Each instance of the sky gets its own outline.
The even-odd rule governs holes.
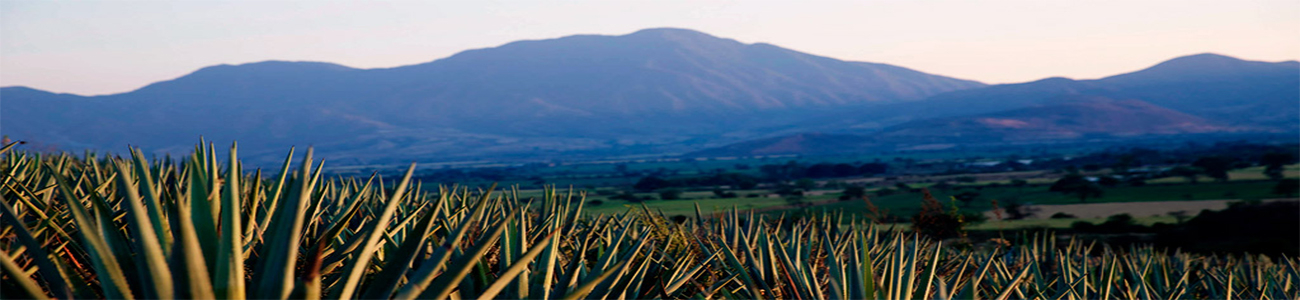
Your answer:
[[[158,81],[180,77],[205,66],[276,60],[331,62],[358,68],[392,67],[427,62],[470,49],[493,47],[517,40],[554,38],[577,34],[622,35],[646,28],[667,27],[688,28],[747,43],[764,42],[808,53],[846,60],[893,64],[925,72],[991,83],[1015,83],[1056,76],[1087,79],[1134,71],[1174,57],[1209,52],[1262,61],[1300,60],[1300,1],[1045,1],[420,1],[32,1],[0,0],[0,86],[26,86],[55,92],[94,95],[127,92]]]

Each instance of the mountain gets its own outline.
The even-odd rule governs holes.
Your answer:
[[[886,127],[920,119],[958,116],[1001,111],[1036,105],[1050,104],[1072,96],[1098,96],[1116,99],[1137,99],[1185,113],[1231,125],[1265,127],[1288,130],[1300,123],[1300,61],[1270,62],[1249,61],[1216,54],[1198,54],[1171,59],[1139,71],[1092,80],[1078,80],[1056,77],[1023,83],[994,85],[982,88],[960,90],[939,94],[920,101],[893,104],[823,116],[832,122],[823,122],[819,128],[804,124],[793,126],[812,130],[847,133],[880,130]]]
[[[1219,120],[1240,125],[1272,126],[1277,128],[1294,129],[1300,122],[1300,61],[1271,62],[1250,61],[1214,54],[1199,54],[1172,59],[1140,71],[1103,78],[1094,81],[1099,84],[1110,86],[1119,91],[1120,98],[1131,98],[1142,99],[1151,103],[1214,120]]]
[[[1120,139],[1170,135],[1248,131],[1259,129],[1225,126],[1205,119],[1137,100],[1118,100],[1094,96],[1069,96],[1049,105],[1039,105],[997,112],[955,117],[924,119],[891,126],[879,132],[864,135],[812,133],[802,133],[743,142],[694,152],[687,155],[696,157],[787,155],[811,155],[871,151],[917,150],[936,147],[945,148],[957,145],[1000,145],[1100,139]]]
[[[1006,84],[942,93],[923,100],[874,106],[823,115],[814,121],[770,127],[767,131],[786,133],[695,152],[691,155],[729,156],[843,152],[877,148],[894,150],[912,145],[1055,142],[1096,138],[1115,138],[1210,133],[1296,133],[1300,128],[1300,63],[1295,61],[1279,62],[1248,61],[1216,54],[1196,54],[1172,59],[1142,70],[1093,80],[1077,80],[1056,77],[1018,84]],[[810,146],[801,151],[762,151],[775,143],[807,135],[801,132],[822,132],[847,138],[836,143],[858,146],[823,149]]]
[[[1037,141],[1105,137],[1123,137],[1218,132],[1225,132],[1245,129],[1217,125],[1209,120],[1137,100],[1118,100],[1093,96],[1078,96],[1061,100],[1058,104],[1035,106],[999,112],[958,117],[930,119],[910,122],[888,128],[877,136],[883,140],[908,141],[914,143],[928,141],[948,142],[959,141],[974,143]]]
[[[720,157],[743,156],[794,155],[811,155],[841,153],[848,151],[864,150],[878,145],[872,137],[856,135],[815,133],[803,133],[742,142],[685,154],[690,157]]]
[[[688,29],[647,29],[622,36],[579,35],[553,39],[515,42],[492,48],[471,50],[427,63],[384,69],[358,69],[329,63],[276,61],[207,67],[184,76],[120,94],[89,97],[50,93],[22,87],[0,88],[0,132],[21,139],[43,141],[69,149],[120,149],[128,143],[156,150],[185,149],[201,135],[219,141],[238,139],[244,152],[279,151],[290,145],[317,145],[321,154],[344,156],[406,155],[418,159],[465,155],[464,149],[493,155],[547,150],[618,149],[624,145],[659,145],[679,149],[752,137],[753,128],[796,122],[809,116],[849,107],[917,101],[940,93],[985,86],[977,82],[933,75],[891,65],[840,60],[803,53],[768,44],[745,44]],[[391,153],[373,154],[365,149],[385,149]]]

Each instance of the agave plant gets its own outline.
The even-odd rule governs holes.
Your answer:
[[[643,206],[622,214],[589,216],[583,213],[583,192],[548,187],[541,197],[521,198],[517,189],[426,186],[411,180],[415,165],[409,167],[402,178],[326,178],[310,149],[295,167],[292,149],[276,173],[242,169],[234,145],[223,162],[212,145],[201,145],[184,159],[150,159],[136,149],[124,157],[46,155],[0,149],[0,254],[5,298],[89,298],[336,299],[493,298],[574,299],[584,298],[969,299],[1043,298],[1060,299],[1300,298],[1296,285],[1298,264],[1296,258],[1206,256],[1137,247],[1117,249],[1041,235],[1014,246],[960,250],[912,233],[880,229],[858,216],[831,214],[796,220],[774,219],[738,211],[705,215],[677,223]]]

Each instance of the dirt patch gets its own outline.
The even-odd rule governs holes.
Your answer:
[[[1046,219],[1057,213],[1064,213],[1072,215],[1078,218],[1103,218],[1118,214],[1129,214],[1135,217],[1160,216],[1179,211],[1184,211],[1189,216],[1194,216],[1203,210],[1219,210],[1226,209],[1230,203],[1241,200],[1199,200],[1197,201],[1171,201],[1149,202],[1102,203],[1084,204],[1046,205],[1033,205],[1028,207],[1033,214],[1027,219]],[[1288,201],[1300,201],[1300,199],[1273,199],[1263,200],[1263,202]],[[997,217],[992,210],[984,213],[991,218]]]

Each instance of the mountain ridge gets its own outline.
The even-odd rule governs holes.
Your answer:
[[[973,122],[969,117],[1045,107],[1060,107],[1087,97],[1141,101],[1145,106],[1124,118],[1171,117],[1175,113],[1188,123],[1184,131],[1163,132],[1147,127],[1148,132],[1132,136],[1216,133],[1276,133],[1300,131],[1295,125],[1300,123],[1300,61],[1273,62],[1250,61],[1222,55],[1204,53],[1173,58],[1140,70],[1091,80],[1078,80],[1060,77],[1053,77],[1022,83],[1002,84],[942,93],[925,99],[920,104],[900,103],[826,115],[822,119],[836,120],[819,126],[807,124],[785,128],[803,128],[803,132],[822,132],[856,136],[860,145],[878,145],[883,140],[899,143],[911,143],[923,140],[933,143],[976,143],[972,137],[999,140],[1009,136],[1018,141],[1035,140],[1031,129],[988,136],[987,128]],[[762,149],[769,143],[795,136],[788,133],[698,151],[692,155],[740,155]],[[898,131],[910,124],[914,127],[928,122],[934,127],[929,137],[914,136],[911,140],[903,139]],[[1112,127],[1109,137],[1124,137],[1122,131]],[[1061,137],[1037,136],[1038,141],[1061,140]],[[938,126],[947,120],[959,120],[967,123]],[[1114,120],[1100,120],[1122,123],[1128,120],[1116,116]],[[859,151],[871,146],[862,146],[845,151]],[[1094,119],[1094,126],[1107,125]],[[1074,138],[1086,138],[1081,135],[1065,135]]]
[[[292,145],[335,145],[339,149],[366,149],[365,144],[399,145],[406,156],[429,157],[472,155],[450,152],[454,143],[491,145],[485,156],[548,149],[570,149],[572,145],[620,150],[622,146],[602,146],[592,140],[606,140],[607,145],[636,144],[642,152],[683,151],[696,147],[745,138],[748,130],[769,124],[791,123],[817,111],[831,111],[849,105],[871,105],[919,100],[940,92],[985,86],[978,82],[934,75],[892,65],[845,61],[795,51],[768,44],[747,44],[685,29],[651,29],[618,36],[586,35],[513,42],[496,47],[469,50],[428,62],[389,68],[361,69],[323,62],[273,61],[205,67],[177,78],[156,82],[129,92],[95,96],[54,96],[13,88],[0,88],[4,134],[77,148],[116,149],[129,143],[155,150],[183,147],[202,134],[212,140],[239,139],[246,153]]]

